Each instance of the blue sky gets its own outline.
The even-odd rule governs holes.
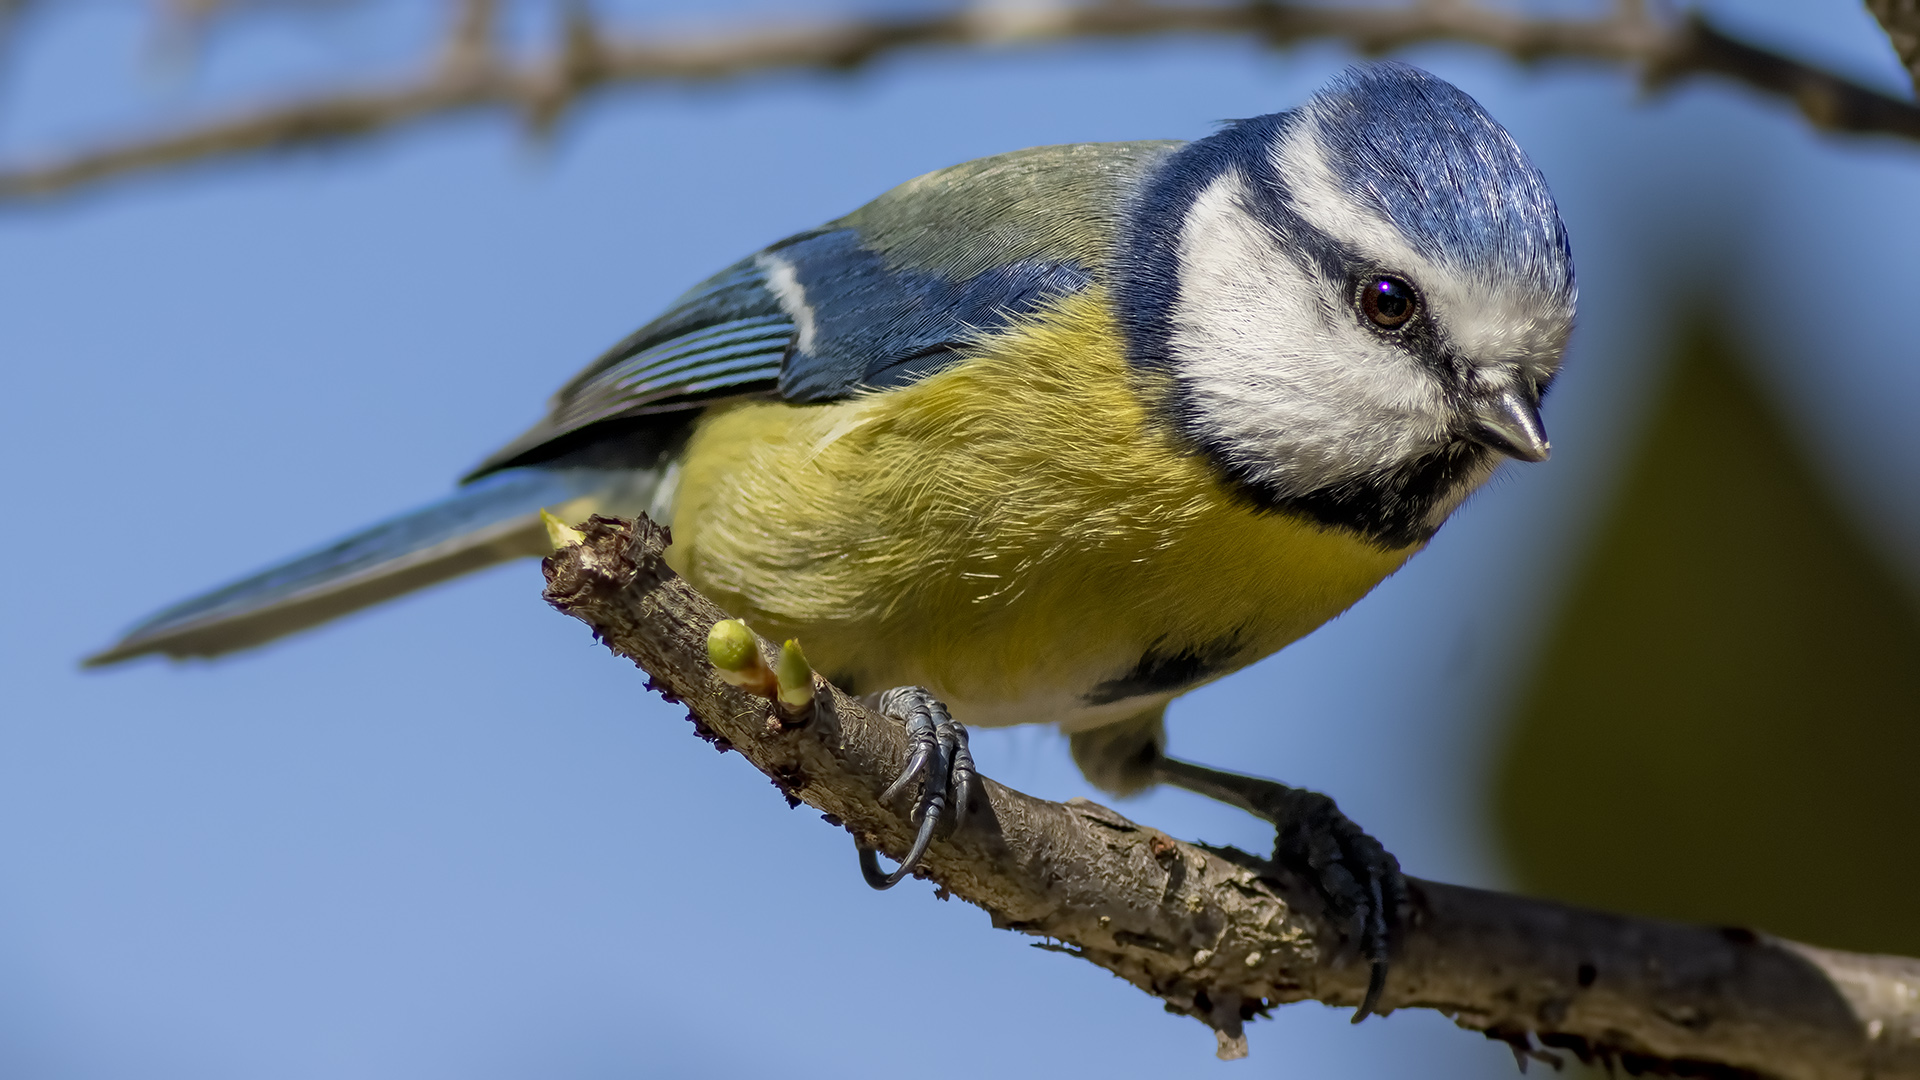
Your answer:
[[[543,147],[493,118],[468,119],[342,151],[128,182],[66,201],[0,210],[0,450],[9,466],[0,679],[0,1076],[31,1078],[603,1077],[637,1075],[1063,1075],[1510,1076],[1508,1052],[1424,1012],[1348,1027],[1345,1014],[1305,1004],[1253,1027],[1250,1063],[1214,1063],[1211,1034],[1090,966],[1037,950],[921,884],[874,895],[860,882],[845,834],[795,811],[741,761],[715,754],[578,625],[543,606],[533,563],[504,567],[222,663],[78,672],[74,661],[149,609],[429,497],[527,423],[568,374],[707,272],[932,167],[1037,143],[1203,135],[1214,120],[1287,108],[1351,59],[1329,46],[1267,54],[1242,44],[1183,40],[966,57],[915,54],[853,78],[777,76],[714,88],[618,93],[589,104]],[[1478,788],[1499,706],[1633,434],[1670,327],[1694,304],[1726,314],[1829,475],[1887,550],[1920,573],[1920,375],[1909,326],[1920,259],[1919,148],[1812,134],[1782,104],[1711,84],[1646,103],[1625,76],[1581,65],[1526,69],[1473,50],[1431,47],[1405,55],[1466,87],[1508,125],[1549,176],[1572,232],[1583,298],[1570,368],[1546,409],[1555,459],[1501,478],[1401,575],[1310,640],[1174,706],[1176,753],[1328,790],[1418,875],[1499,885]],[[221,40],[202,81],[146,63],[136,14],[103,4],[49,22],[6,88],[6,144],[19,150],[133,121],[338,54],[376,65],[415,45],[428,23],[360,18],[314,40],[292,22]],[[1715,7],[1749,32],[1898,89],[1899,69],[1856,4]],[[975,753],[987,774],[1049,798],[1090,794],[1051,731],[980,732]],[[1156,793],[1119,809],[1181,836],[1263,847],[1259,824],[1182,793]]]

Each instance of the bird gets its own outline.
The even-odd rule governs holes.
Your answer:
[[[910,180],[845,216],[779,241],[702,281],[563,385],[536,424],[478,464],[451,496],[151,615],[86,664],[110,664],[148,654],[198,658],[244,649],[494,562],[550,551],[541,516],[646,515],[671,527],[670,566],[767,637],[800,639],[817,670],[908,726],[913,757],[888,796],[916,785],[917,841],[891,874],[861,847],[862,873],[887,888],[914,868],[951,797],[954,828],[976,780],[964,725],[1056,724],[1089,781],[1118,795],[1172,782],[1274,818],[1277,857],[1313,876],[1373,968],[1360,1020],[1378,1003],[1404,885],[1393,857],[1323,796],[1168,757],[1162,716],[1171,699],[1284,648],[1347,609],[1407,562],[1503,461],[1543,462],[1551,451],[1538,410],[1567,350],[1577,292],[1568,235],[1544,178],[1501,124],[1460,88],[1409,64],[1355,64],[1292,109],[1227,123],[1200,139],[1044,146],[966,162]]]

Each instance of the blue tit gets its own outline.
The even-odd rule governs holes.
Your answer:
[[[717,602],[771,638],[798,637],[822,673],[854,692],[925,688],[887,703],[941,747],[933,772],[965,753],[939,702],[969,725],[1058,724],[1091,781],[1118,793],[1169,780],[1247,803],[1220,774],[1164,757],[1161,715],[1170,699],[1275,652],[1348,608],[1419,550],[1504,458],[1541,462],[1549,453],[1538,411],[1571,331],[1576,290],[1567,236],[1544,179],[1505,131],[1462,91],[1418,69],[1391,63],[1351,68],[1295,110],[1236,122],[1199,141],[1047,146],[960,164],[907,182],[847,216],[781,241],[702,282],[563,386],[538,424],[485,460],[450,497],[154,615],[88,663],[106,664],[149,653],[203,657],[251,646],[490,563],[547,550],[539,515],[646,514],[672,525],[671,565]],[[1394,881],[1390,856],[1361,854],[1356,876]]]

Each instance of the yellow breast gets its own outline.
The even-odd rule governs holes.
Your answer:
[[[1402,564],[1415,548],[1385,551],[1353,535],[1251,507],[1222,488],[1209,464],[1150,419],[1141,399],[1154,391],[1129,370],[1104,295],[1096,289],[1065,300],[1044,315],[981,343],[967,361],[911,386],[822,405],[750,403],[714,410],[699,423],[681,464],[669,558],[682,574],[768,637],[797,637],[823,672],[864,692],[910,683],[927,685],[970,724],[1058,721],[1077,728],[1140,712],[1145,700],[1111,700],[1152,657],[1173,658],[1160,672],[1177,676],[1184,656],[1200,682],[1267,655],[1344,610]]]

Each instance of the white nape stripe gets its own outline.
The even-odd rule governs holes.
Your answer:
[[[773,254],[762,254],[755,260],[766,274],[768,289],[772,291],[786,313],[794,322],[796,333],[795,346],[800,353],[812,353],[816,336],[816,318],[814,310],[806,298],[804,286],[798,282],[794,265],[790,261]]]

